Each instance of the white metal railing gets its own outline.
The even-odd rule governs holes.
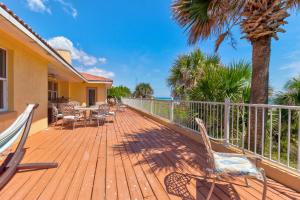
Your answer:
[[[197,131],[198,129],[194,119],[196,117],[201,118],[204,122],[210,136],[216,138],[225,139],[225,145],[232,145],[254,153],[255,154],[294,170],[300,172],[300,106],[269,105],[265,104],[257,104],[231,103],[228,99],[224,102],[183,101],[160,100],[148,99],[131,99],[125,98],[121,100],[129,106],[151,114],[157,116],[167,119],[180,126]]]

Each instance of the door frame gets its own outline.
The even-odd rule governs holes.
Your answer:
[[[86,102],[88,107],[89,105],[89,90],[95,90],[95,104],[97,101],[97,87],[87,87],[86,90]]]

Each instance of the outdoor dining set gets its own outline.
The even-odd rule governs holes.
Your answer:
[[[116,112],[122,110],[120,109],[125,108],[121,105],[117,105],[115,110],[111,112],[111,108],[109,104],[105,103],[101,103],[91,106],[87,106],[83,103],[81,106],[79,102],[73,102],[75,101],[61,104],[57,105],[59,106],[52,105],[52,113],[55,124],[56,126],[59,120],[60,122],[61,120],[61,129],[66,125],[67,125],[71,124],[73,129],[80,123],[83,123],[85,127],[87,124],[92,125],[95,121],[98,127],[100,125],[105,123],[107,118],[112,117],[113,120],[116,116]]]

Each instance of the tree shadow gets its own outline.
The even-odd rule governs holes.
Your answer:
[[[211,187],[211,183],[205,179],[202,179],[196,178],[192,175],[179,173],[177,172],[172,172],[165,177],[164,182],[166,189],[168,193],[176,196],[181,198],[183,200],[197,200],[204,199],[208,196],[209,188]],[[232,199],[234,199],[239,200],[240,198],[238,194],[232,185],[233,184],[216,184],[215,190],[217,187],[219,191],[222,190],[226,196],[219,197],[223,200]],[[188,187],[188,185],[192,182],[193,178],[196,183],[196,187],[194,193],[195,195],[191,194],[191,192]]]
[[[168,128],[163,126],[161,127],[157,127],[138,129],[131,128],[130,131],[127,130],[125,135],[121,136],[118,144],[114,145],[114,149],[115,153],[123,153],[138,158],[131,164],[136,165],[143,165],[145,164],[150,166],[149,173],[161,173],[165,178],[165,184],[167,184],[169,188],[169,193],[179,196],[184,200],[195,199],[195,197],[189,195],[187,188],[184,184],[188,185],[190,180],[196,181],[197,190],[198,192],[196,196],[199,199],[206,197],[210,186],[210,181],[208,182],[201,179],[196,180],[195,177],[203,175],[205,171],[209,166],[207,159],[208,157],[206,149],[202,141],[195,141]],[[241,184],[236,184],[236,182],[241,180],[231,177],[224,180],[224,184],[217,184],[214,194],[217,194],[219,191],[230,199],[241,199],[233,186],[244,187],[243,183]],[[271,188],[289,197],[295,192],[289,190],[284,186],[279,183],[278,187],[275,183],[270,185]],[[183,174],[179,174],[178,172],[189,173],[189,178]],[[177,175],[178,179],[171,177]],[[177,184],[175,180],[179,180]],[[171,176],[172,173],[176,174]]]
[[[196,151],[187,144],[183,143],[180,137],[175,135],[171,137],[169,134],[162,136],[161,129],[150,129],[142,131],[128,134],[122,138],[123,142],[118,144],[114,145],[114,149],[116,152],[132,154],[137,155],[142,155],[138,161],[135,165],[148,164],[151,166],[151,170],[156,171],[162,171],[171,172],[180,169],[184,169],[188,165],[192,167],[196,170],[202,172],[206,166],[206,162],[203,162],[207,159],[199,160],[199,155],[205,158],[206,154],[205,149],[201,144],[198,144],[198,148]]]

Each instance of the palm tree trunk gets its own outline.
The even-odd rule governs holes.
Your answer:
[[[271,45],[271,38],[267,37],[269,38],[258,39],[260,40],[254,41],[252,43],[253,48],[252,53],[252,64],[253,68],[251,86],[251,96],[250,103],[255,104],[267,104],[268,102],[268,98],[269,76],[269,65],[270,61]]]
[[[252,70],[251,91],[250,104],[267,104],[268,102],[269,75],[269,68],[271,48],[271,37],[266,37],[252,42]],[[258,109],[252,108],[251,111],[251,135],[250,146],[251,150],[255,150],[255,137],[256,139],[256,149],[259,154],[261,151],[262,131],[265,127],[265,122],[263,123],[262,109]],[[264,118],[266,122],[266,114]]]

